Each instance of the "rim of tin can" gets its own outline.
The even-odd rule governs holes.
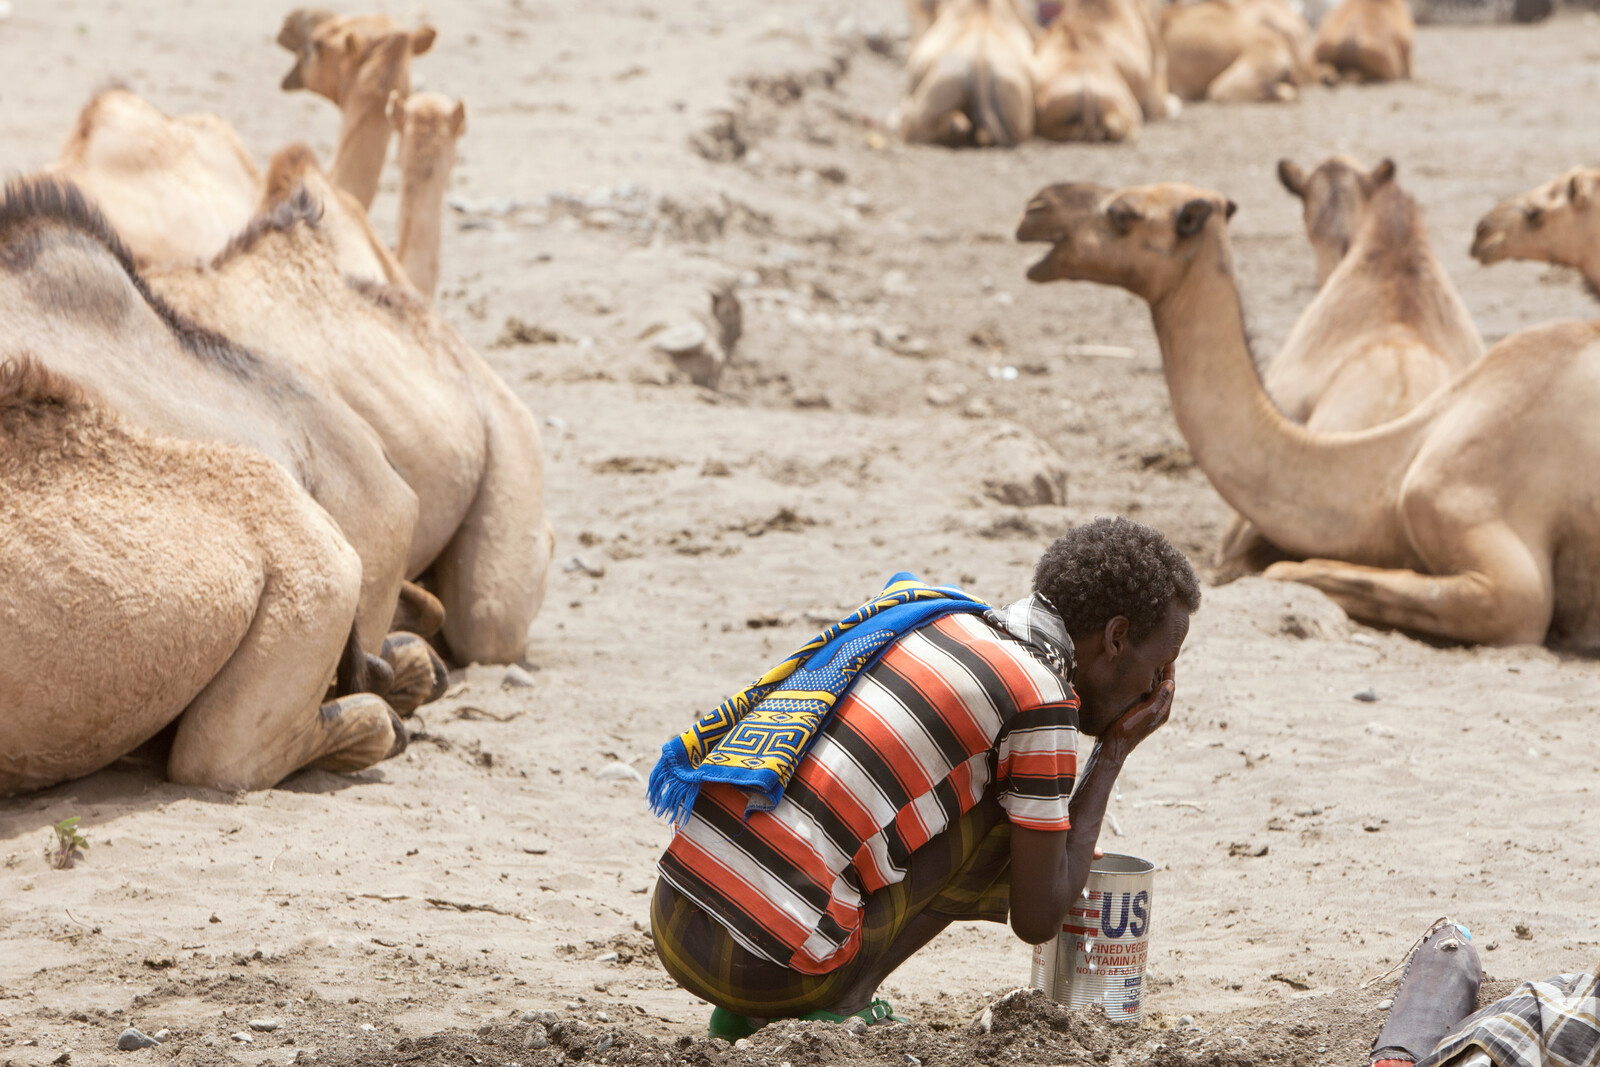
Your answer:
[[[1140,875],[1154,873],[1154,864],[1147,860],[1126,854],[1106,853],[1099,859],[1093,860],[1090,874],[1121,875]]]

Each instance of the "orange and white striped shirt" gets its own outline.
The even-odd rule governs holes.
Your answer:
[[[865,897],[904,878],[909,856],[978,803],[992,783],[999,783],[999,801],[1013,824],[1051,832],[1069,829],[1068,807],[1076,775],[1078,698],[1039,643],[1059,637],[1055,663],[1072,658],[1064,628],[1046,638],[1033,629],[1025,642],[981,614],[950,614],[899,639],[851,686],[802,760],[777,807],[745,816],[747,798],[734,787],[707,783],[660,863],[661,876],[726,926],[742,946],[774,962],[808,974],[827,974],[854,958]],[[1021,617],[1035,597],[992,615]]]

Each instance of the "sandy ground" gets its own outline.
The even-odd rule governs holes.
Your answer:
[[[1129,146],[956,153],[898,145],[879,128],[900,87],[901,13],[892,0],[601,0],[439,4],[439,45],[415,66],[420,85],[465,97],[469,113],[444,251],[441,306],[543,419],[560,562],[528,652],[530,687],[504,688],[504,669],[471,668],[421,718],[407,754],[356,777],[303,773],[274,791],[231,797],[164,784],[157,754],[139,753],[89,778],[0,805],[0,1063],[106,1062],[122,1026],[173,1033],[159,1057],[198,1062],[538,1062],[580,1057],[709,1063],[729,1058],[700,1044],[706,1012],[655,965],[647,935],[649,890],[668,831],[647,813],[639,781],[663,739],[903,568],[1001,600],[1025,592],[1034,558],[1058,529],[1095,514],[1125,512],[1161,527],[1197,561],[1207,560],[1228,516],[1176,433],[1145,308],[1121,291],[1025,283],[1033,251],[1010,240],[1026,197],[1051,180],[1188,180],[1232,195],[1238,268],[1259,354],[1272,353],[1314,290],[1297,203],[1276,185],[1276,159],[1391,155],[1427,212],[1438,251],[1488,338],[1594,308],[1570,273],[1524,264],[1479,269],[1465,255],[1473,221],[1497,200],[1594,156],[1600,24],[1572,13],[1538,27],[1424,27],[1413,84],[1311,91],[1297,107],[1194,107]],[[1542,649],[1448,649],[1351,625],[1318,593],[1247,579],[1208,591],[1181,664],[1175,721],[1139,751],[1123,776],[1106,845],[1157,863],[1148,1026],[1164,1033],[1186,1014],[1202,1029],[1177,1035],[1079,1036],[1044,1012],[1019,1044],[970,1029],[985,1003],[1026,980],[1029,951],[1001,927],[952,928],[884,989],[919,1026],[839,1051],[837,1032],[740,1053],[741,1062],[971,1062],[1319,1062],[1360,1056],[1391,983],[1359,992],[1441,914],[1473,927],[1492,976],[1531,977],[1590,966],[1600,951],[1591,791],[1600,757],[1600,675]],[[329,157],[338,116],[322,99],[276,91],[290,58],[271,44],[282,11],[241,0],[149,6],[102,0],[19,1],[0,34],[0,173],[48,163],[90,92],[119,78],[168,111],[213,110],[233,121],[260,158],[297,137]],[[705,310],[707,282],[740,278],[745,337],[718,393],[692,386],[644,338]],[[76,814],[93,847],[74,870],[46,866],[50,824]],[[547,1010],[573,1025],[546,1051],[521,1049],[520,1013]],[[493,346],[512,317],[553,333],[554,343]],[[396,199],[391,171],[373,217],[391,235]],[[1126,359],[1081,355],[1083,344],[1126,347]]]

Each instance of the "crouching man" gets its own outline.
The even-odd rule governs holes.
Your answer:
[[[932,587],[900,574],[876,597],[668,744],[651,779],[651,804],[677,821],[678,830],[662,861],[651,912],[655,943],[664,967],[684,988],[712,1004],[711,1034],[733,1041],[778,1018],[890,1020],[894,1009],[874,995],[885,978],[953,921],[1005,921],[1030,945],[1051,939],[1085,884],[1108,799],[1125,760],[1170,715],[1175,664],[1201,596],[1191,565],[1158,531],[1127,519],[1098,519],[1062,535],[1038,562],[1032,595],[993,611],[953,587]],[[1079,781],[1078,732],[1101,742]]]

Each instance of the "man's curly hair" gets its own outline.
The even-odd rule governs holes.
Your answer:
[[[1199,583],[1188,560],[1158,530],[1123,517],[1100,518],[1072,529],[1057,539],[1040,558],[1034,577],[1034,590],[1047,598],[1062,617],[1069,634],[1080,635],[1101,630],[1110,619],[1121,614],[1129,620],[1131,638],[1136,642],[1150,635],[1163,620],[1169,603],[1175,598],[1192,614],[1200,605]]]

